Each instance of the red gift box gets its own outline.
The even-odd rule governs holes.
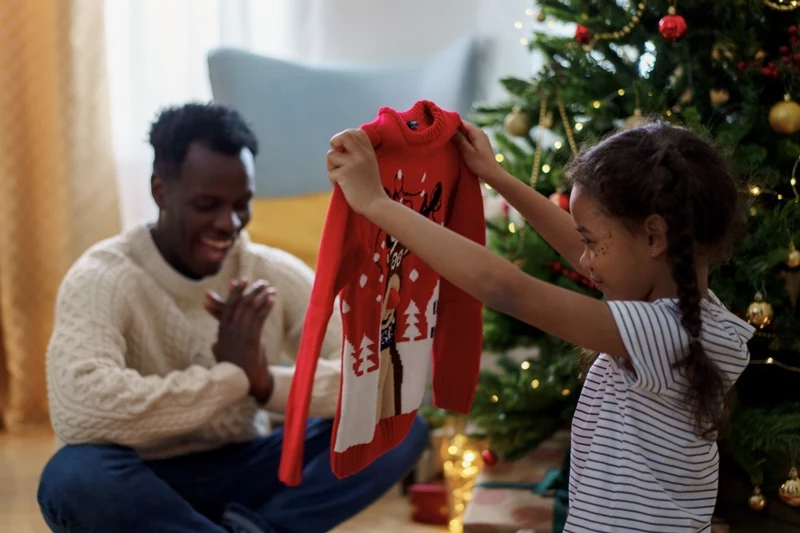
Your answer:
[[[421,523],[440,525],[447,525],[449,522],[449,516],[448,495],[447,490],[443,482],[436,482],[432,483],[410,485],[408,492],[412,513],[411,517],[413,521]]]

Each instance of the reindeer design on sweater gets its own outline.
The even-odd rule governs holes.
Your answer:
[[[408,249],[390,235],[383,232],[378,234],[377,251],[381,242],[387,250],[386,257],[385,290],[382,301],[378,398],[378,419],[394,416],[402,413],[402,397],[403,365],[396,345],[397,309],[404,278],[404,257],[409,253]],[[435,215],[442,207],[442,184],[437,182],[428,193],[424,190],[412,193],[403,190],[402,173],[399,171],[395,183],[400,182],[400,188],[386,193],[392,198],[432,220],[436,220]],[[422,183],[427,178],[423,174]],[[420,335],[415,327],[415,334]],[[407,331],[406,336],[411,332]]]

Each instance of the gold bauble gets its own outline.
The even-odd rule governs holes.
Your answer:
[[[507,115],[504,121],[504,129],[509,136],[522,137],[527,136],[532,126],[532,123],[528,115],[522,111],[519,107],[514,107],[511,113]]]
[[[798,479],[798,473],[796,468],[792,467],[789,473],[789,479],[781,485],[778,492],[781,500],[789,506],[796,507],[800,506],[800,479]]]
[[[721,40],[715,43],[712,48],[711,55],[713,61],[718,62],[722,59],[733,61],[735,58],[735,45],[731,41]]]
[[[536,20],[539,22],[544,22],[546,18],[546,14],[542,11],[540,11],[537,13]]]
[[[544,129],[549,129],[553,127],[554,120],[553,117],[553,113],[551,112],[547,112],[543,118],[540,124],[540,126],[546,128]]]
[[[800,267],[800,251],[797,250],[794,244],[794,242],[790,242],[786,261],[786,265],[791,268],[795,268]]]
[[[770,304],[764,300],[761,292],[757,292],[754,297],[754,301],[749,305],[746,316],[749,323],[759,328],[764,328],[772,322],[773,314],[773,310]]]
[[[766,52],[762,49],[763,50],[758,50],[754,55],[754,59],[758,61],[759,61],[763,60],[766,56]]]
[[[631,129],[646,125],[649,121],[642,114],[641,109],[638,107],[634,109],[634,114],[626,119],[623,125],[623,129]]]
[[[711,89],[709,93],[710,101],[713,106],[723,105],[728,102],[730,97],[729,92],[725,89]]]
[[[773,130],[779,133],[790,135],[800,131],[800,106],[792,100],[789,94],[785,94],[784,101],[774,104],[769,113],[769,123]]]
[[[750,508],[756,511],[759,511],[764,509],[766,505],[766,499],[761,492],[760,487],[756,486],[753,493],[750,497],[748,501]]]

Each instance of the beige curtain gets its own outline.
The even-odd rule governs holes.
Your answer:
[[[10,430],[47,422],[47,400],[44,367],[44,357],[51,330],[54,303],[61,278],[74,259],[91,244],[119,231],[117,194],[111,143],[105,64],[103,0],[0,0],[0,142],[0,410],[4,427]]]

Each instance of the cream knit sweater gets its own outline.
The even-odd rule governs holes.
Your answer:
[[[248,394],[249,382],[243,370],[230,363],[216,361],[210,349],[217,336],[218,322],[202,308],[205,290],[212,289],[226,297],[229,280],[242,277],[268,280],[277,290],[276,302],[264,326],[263,339],[276,387],[265,410],[283,412],[294,368],[285,364],[296,355],[313,281],[313,271],[298,259],[282,251],[250,242],[243,233],[218,274],[197,282],[183,277],[165,262],[144,225],[91,247],[71,268],[62,283],[57,300],[54,330],[47,354],[47,380],[52,425],[60,443],[112,443],[133,447],[145,458],[162,458],[248,440],[269,431],[266,414]],[[312,394],[311,416],[334,417],[340,380],[341,320],[335,311],[328,328]]]

